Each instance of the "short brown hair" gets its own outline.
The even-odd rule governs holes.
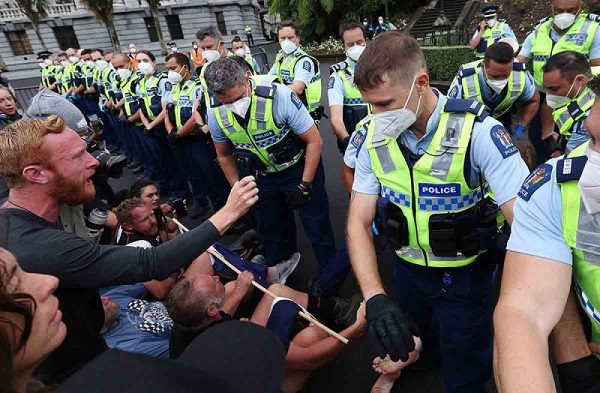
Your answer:
[[[22,174],[24,168],[29,165],[40,163],[49,158],[47,153],[43,147],[43,138],[49,134],[57,134],[63,132],[67,126],[66,122],[59,116],[53,115],[46,118],[22,119],[12,124],[0,131],[0,176],[4,178],[11,187],[20,184],[25,183],[25,179]]]
[[[133,219],[132,214],[133,209],[144,206],[144,203],[138,197],[132,197],[134,198],[126,199],[121,202],[117,208],[115,213],[120,223],[132,224]]]
[[[397,31],[389,31],[381,34],[368,45],[362,55],[360,60],[357,65],[355,71],[354,81],[359,90],[368,90],[374,88],[384,82],[383,78],[386,74],[392,82],[398,84],[409,78],[412,78],[417,71],[427,69],[423,52],[415,39],[407,34]]]
[[[344,38],[343,36],[345,32],[350,31],[357,29],[360,29],[362,33],[364,38],[366,39],[365,31],[364,27],[361,23],[355,22],[348,22],[346,23],[345,23],[340,26],[339,33],[342,43],[344,43]]]
[[[286,27],[290,27],[294,29],[296,35],[299,36],[299,30],[298,26],[294,21],[290,20],[283,20],[285,21],[281,21],[277,26],[277,33],[282,29]]]

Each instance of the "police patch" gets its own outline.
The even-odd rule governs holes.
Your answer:
[[[510,135],[502,125],[495,125],[491,130],[491,137],[494,143],[501,154],[503,158],[507,158],[519,152],[514,144]]]
[[[275,136],[275,135],[274,131],[270,130],[269,131],[259,134],[257,134],[253,136],[256,141],[261,141],[271,137]]]
[[[299,109],[303,106],[303,104],[302,102],[296,94],[296,93],[292,91],[291,94],[291,100],[294,105]]]
[[[459,88],[458,85],[455,85],[450,91],[447,96],[450,98],[457,98]]]
[[[542,185],[550,180],[552,170],[552,166],[549,164],[543,164],[534,169],[528,176],[525,180],[518,194],[520,198],[524,199],[525,201],[529,201],[534,192],[542,186]]]
[[[172,90],[172,83],[168,81],[166,82],[165,82],[164,86],[164,90],[168,92]]]
[[[426,197],[435,197],[460,196],[461,192],[461,187],[459,183],[435,184],[423,183],[419,183],[419,195]]]
[[[352,136],[351,141],[351,143],[355,148],[359,149],[360,147],[363,143],[365,139],[365,135],[359,131],[355,131]]]
[[[335,79],[332,75],[329,79],[328,84],[328,89],[332,89],[334,87]]]
[[[312,66],[311,61],[307,60],[303,62],[303,69],[310,72],[312,70]]]

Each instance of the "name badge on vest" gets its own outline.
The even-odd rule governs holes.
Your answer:
[[[453,197],[460,196],[461,192],[461,187],[459,183],[436,184],[420,183],[419,186],[419,195],[426,197]]]
[[[579,46],[583,45],[587,38],[587,33],[575,33],[571,34],[567,34],[565,37],[565,41],[570,42],[574,42]]]

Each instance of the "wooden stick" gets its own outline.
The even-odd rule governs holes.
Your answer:
[[[337,339],[344,344],[348,344],[349,340],[320,322],[310,315],[302,311],[297,312],[301,317],[323,330],[331,336]],[[242,272],[233,265],[217,250],[212,245],[207,251],[226,265],[238,275]],[[252,279],[252,285],[267,295],[274,299],[279,297]],[[185,231],[189,231],[189,229],[187,228],[176,219],[171,219]]]

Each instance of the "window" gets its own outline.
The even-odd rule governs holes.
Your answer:
[[[53,27],[53,32],[58,43],[60,49],[63,51],[70,47],[73,48],[79,48],[79,43],[76,35],[74,30],[72,26],[61,26],[59,27]]]
[[[215,15],[216,15],[217,25],[219,30],[222,35],[227,35],[227,31],[225,22],[224,13],[222,12],[216,12]]]
[[[184,37],[181,26],[179,16],[177,15],[167,15],[166,20],[171,40],[175,40],[184,39]]]
[[[25,30],[20,30],[18,31],[9,31],[5,32],[9,43],[14,54],[15,55],[21,55],[32,54],[34,53],[29,39]]]
[[[145,25],[147,29],[150,40],[150,42],[157,42],[159,41],[158,34],[154,20],[152,17],[145,17],[144,20]]]

